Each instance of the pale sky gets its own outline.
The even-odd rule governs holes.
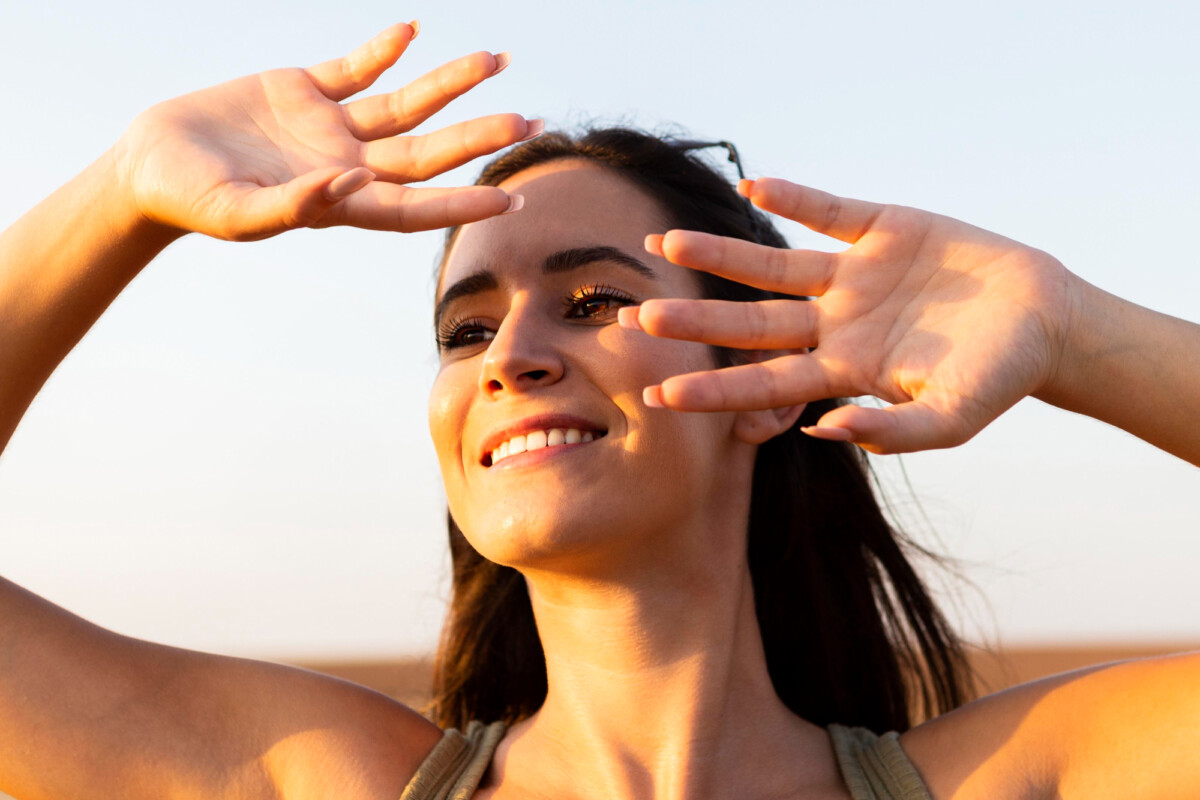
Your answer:
[[[435,118],[444,124],[500,110],[545,117],[551,127],[617,120],[736,142],[752,176],[777,175],[850,196],[914,205],[956,216],[1047,250],[1091,283],[1162,311],[1200,321],[1200,257],[1192,245],[1200,213],[1200,9],[1185,3],[1007,2],[988,12],[966,3],[444,2],[422,4],[281,2],[74,2],[6,5],[0,30],[2,227],[106,150],[136,113],[157,101],[260,69],[313,63],[341,54],[392,22],[421,18],[422,37],[380,86],[386,90],[466,52],[512,50],[510,70]],[[92,620],[128,634],[188,647],[275,658],[386,656],[432,649],[448,583],[441,487],[424,417],[426,397],[436,366],[430,323],[432,272],[442,237],[338,231],[297,232],[272,241],[238,246],[192,236],[174,245],[133,284],[50,380],[0,461],[0,573]],[[1029,400],[958,450],[903,457],[916,502],[893,457],[878,461],[904,518],[926,542],[957,557],[975,587],[948,595],[969,633],[1013,641],[1200,641],[1200,471],[1119,431]],[[784,228],[795,244],[832,247],[790,225]],[[438,182],[469,183],[477,165]],[[934,525],[934,538],[919,520],[917,500]]]

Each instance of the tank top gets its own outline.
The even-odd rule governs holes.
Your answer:
[[[915,767],[900,746],[898,733],[892,732],[879,736],[866,729],[829,725],[828,731],[842,776],[854,800],[932,800]],[[399,800],[469,800],[477,788],[506,729],[504,722],[495,722],[488,725],[473,720],[464,733],[454,729],[445,730],[443,737],[420,766]]]

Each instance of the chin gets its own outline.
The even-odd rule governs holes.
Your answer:
[[[627,571],[653,564],[659,569],[678,560],[680,548],[695,547],[696,504],[662,502],[671,495],[651,492],[644,496],[629,493],[618,502],[593,498],[592,502],[512,502],[491,505],[486,514],[454,513],[455,518],[469,543],[487,560],[522,571],[541,571],[609,579],[618,578]],[[571,496],[552,494],[556,498]]]
[[[454,515],[465,537],[478,552],[490,561],[520,570],[571,568],[567,565],[603,560],[605,551],[611,551],[617,543],[614,539],[613,530],[607,523],[600,524],[595,515],[564,514],[542,508],[531,513],[527,510],[508,510],[487,514],[487,521]]]

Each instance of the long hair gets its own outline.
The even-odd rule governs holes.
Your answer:
[[[833,399],[810,403],[793,428],[759,446],[754,469],[747,546],[757,616],[770,677],[778,696],[794,713],[815,724],[842,723],[880,731],[909,729],[915,716],[927,718],[952,709],[968,699],[971,685],[964,650],[906,555],[931,556],[890,525],[875,496],[865,454],[852,444],[814,439],[798,431],[845,401]],[[470,720],[516,722],[539,710],[547,693],[545,662],[524,578],[517,570],[491,562],[477,553],[448,514],[452,572],[452,600],[436,658],[432,716],[440,726],[464,728]],[[766,217],[736,193],[719,172],[671,141],[627,128],[592,129],[577,137],[551,133],[519,146],[488,164],[476,184],[493,186],[532,166],[560,159],[583,159],[617,172],[657,200],[673,226],[783,247],[788,245]],[[781,296],[697,271],[703,297],[747,302]],[[737,364],[737,352],[716,348],[718,366]],[[458,230],[447,232],[447,252]]]

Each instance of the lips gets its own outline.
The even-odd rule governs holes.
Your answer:
[[[485,467],[490,467],[509,457],[534,450],[572,446],[587,443],[604,436],[608,431],[598,423],[578,417],[566,415],[544,415],[526,419],[498,430],[487,438],[479,462]]]

